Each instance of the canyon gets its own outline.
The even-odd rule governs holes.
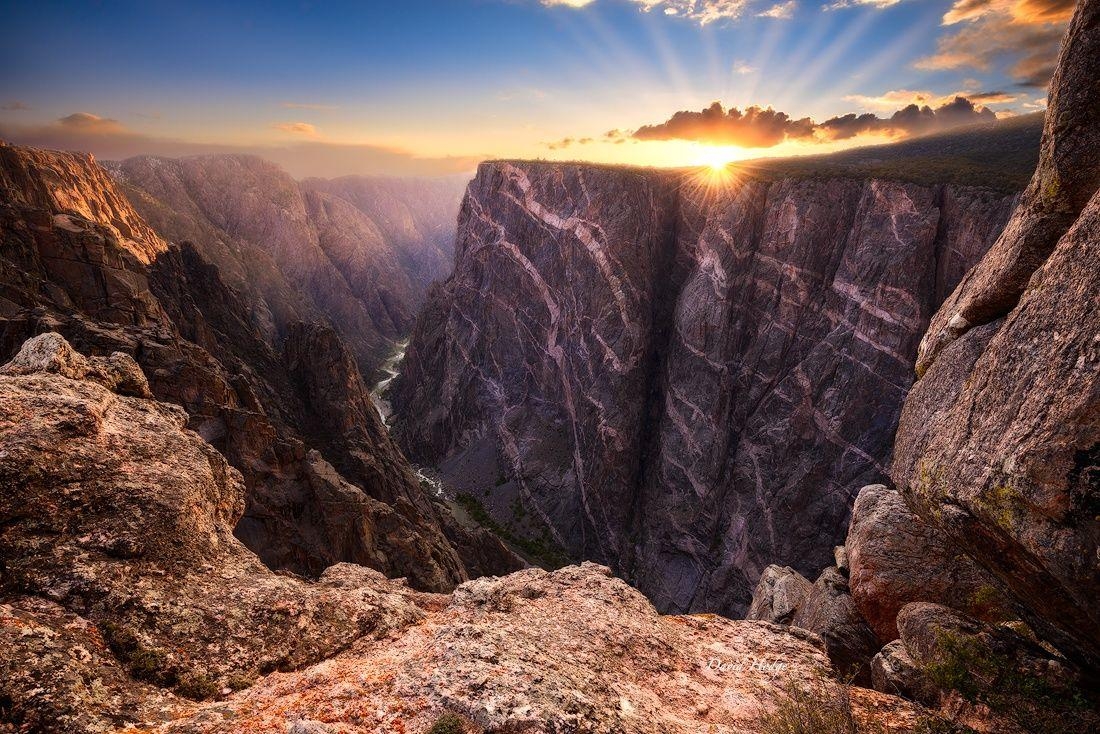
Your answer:
[[[524,161],[483,162],[458,206],[456,181],[295,180],[258,157],[139,158],[99,165],[90,155],[0,145],[0,726],[19,732],[229,732],[479,734],[530,732],[777,734],[1064,734],[1098,730],[1100,499],[1100,1],[1081,0],[1063,44],[1045,115],[816,160],[765,161],[725,170],[662,170]],[[439,472],[449,504],[428,490],[411,460]]]
[[[916,184],[900,179],[808,178],[748,168],[731,174],[667,172],[505,161],[482,164],[462,204],[454,274],[431,292],[392,392],[395,437],[410,459],[439,467],[448,486],[478,499],[499,523],[559,547],[570,557],[607,563],[667,612],[712,612],[742,617],[764,566],[774,562],[813,575],[829,564],[846,531],[849,509],[859,488],[885,479],[902,403],[911,385],[918,344],[936,308],[996,240],[1013,209],[1015,196],[984,187]]]

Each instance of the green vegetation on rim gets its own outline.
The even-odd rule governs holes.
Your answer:
[[[495,520],[477,498],[467,493],[459,493],[456,497],[456,501],[469,515],[473,520],[545,567],[551,569],[557,569],[569,564],[571,560],[545,532],[539,540],[521,537]],[[514,515],[517,508],[512,507]]]

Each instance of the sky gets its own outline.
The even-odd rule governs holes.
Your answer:
[[[1042,109],[1057,50],[1075,0],[386,0],[277,2],[66,2],[0,0],[0,139],[20,144],[90,151],[103,160],[146,154],[174,156],[223,152],[253,152],[275,160],[297,177],[357,174],[424,175],[464,172],[486,158],[544,158],[661,166],[716,165],[740,159],[813,153],[890,140]]]

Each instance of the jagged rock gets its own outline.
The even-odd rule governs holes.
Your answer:
[[[848,576],[850,572],[849,554],[845,545],[839,545],[834,548],[834,558],[835,564],[838,569],[843,575]]]
[[[849,591],[847,579],[834,566],[822,572],[793,617],[790,624],[817,633],[823,640],[830,659],[841,675],[860,685],[868,685],[870,681],[870,660],[880,647],[871,628],[859,613]]]
[[[0,603],[0,699],[4,718],[21,728],[79,733],[121,729],[200,732],[313,730],[316,721],[335,731],[371,733],[383,730],[426,731],[443,712],[455,712],[484,730],[692,733],[712,726],[750,733],[761,732],[761,717],[792,695],[791,680],[823,702],[846,696],[815,636],[762,622],[733,621],[713,616],[663,617],[637,592],[602,567],[587,563],[551,573],[534,569],[465,583],[450,597],[422,594],[366,568],[338,563],[313,582],[267,570],[230,532],[245,503],[241,476],[197,434],[184,428],[186,416],[180,408],[112,393],[96,382],[36,372],[0,378],[0,557],[4,558],[3,599]],[[850,704],[857,720],[900,721],[903,732],[915,724],[919,712],[904,701],[855,693]],[[207,705],[188,699],[223,698]]]
[[[708,611],[743,616],[762,568],[773,562],[810,574],[833,562],[833,548],[843,541],[854,489],[884,479],[897,415],[911,382],[915,348],[941,296],[995,239],[1009,215],[1014,198],[961,186],[924,187],[899,181],[738,176],[726,186],[703,186],[676,173],[565,164],[503,161],[483,164],[471,185],[460,218],[454,275],[431,292],[391,394],[396,411],[395,438],[413,461],[438,467],[447,483],[480,498],[496,522],[527,538],[546,539],[574,557],[604,561],[646,593],[662,611]]]
[[[889,694],[930,705],[935,705],[938,701],[940,692],[923,673],[909,655],[903,643],[898,639],[886,644],[874,657],[871,662],[871,683],[874,689]]]
[[[1096,307],[1100,284],[1100,144],[1100,1],[1078,2],[1052,87],[1041,163],[1023,202],[998,245],[969,276],[929,329],[922,365],[926,370],[907,398],[897,437],[891,476],[910,506],[997,577],[1013,596],[1022,617],[1041,636],[1085,666],[1100,670],[1100,502],[1100,310]],[[951,338],[940,338],[952,322],[964,323]]]
[[[86,357],[76,352],[60,334],[49,332],[27,341],[12,360],[0,368],[0,374],[23,375],[38,372],[54,373],[72,379],[87,379],[98,383],[119,394],[147,398],[152,397],[145,375],[131,356],[121,352],[113,352],[108,358]]]
[[[927,371],[946,347],[973,328],[1000,319],[1016,306],[1037,269],[1045,262],[1091,200],[1100,182],[1100,53],[1100,10],[1094,2],[1078,1],[1073,21],[1064,40],[1056,72],[1051,82],[1038,168],[1001,236],[936,313],[921,344],[917,364],[918,375]]]
[[[983,570],[941,532],[911,512],[898,492],[883,485],[870,485],[861,489],[853,508],[846,546],[851,565],[849,580],[852,597],[863,616],[871,625],[880,641],[897,639],[896,617],[901,608],[910,602],[923,601],[944,604],[987,620],[998,621],[1012,617],[1009,605],[1000,589],[1000,582]]]
[[[792,568],[769,565],[762,574],[753,595],[752,601],[745,619],[766,621],[778,624],[790,624],[796,613],[812,590],[813,584]]]
[[[52,731],[63,722],[80,723],[80,702],[91,692],[87,722],[133,720],[152,711],[145,705],[130,709],[127,700],[141,691],[120,679],[118,664],[132,677],[188,695],[187,680],[218,681],[311,664],[335,653],[360,635],[383,634],[424,617],[418,595],[372,570],[344,564],[331,567],[315,585],[271,573],[231,535],[245,503],[241,476],[198,435],[184,428],[188,416],[177,406],[116,394],[92,380],[69,378],[46,370],[31,372],[25,359],[23,374],[0,374],[0,526],[0,555],[4,560],[3,595],[10,608],[0,621],[8,638],[24,625],[35,626],[49,643],[53,662],[22,667],[7,661],[0,673],[0,695],[17,721],[52,720]],[[112,654],[119,663],[106,663],[105,686],[127,688],[126,697],[104,699],[58,655],[75,654],[79,666]],[[47,683],[54,696],[44,701],[35,690]],[[52,336],[40,341],[56,344],[62,354],[69,346]],[[174,703],[175,697],[159,691],[156,695]],[[27,660],[28,648],[20,646],[20,660]]]
[[[315,577],[340,560],[366,562],[391,575],[404,575],[422,589],[446,590],[470,576],[447,538],[478,552],[471,562],[502,568],[522,567],[521,561],[501,545],[456,525],[443,535],[441,509],[427,503],[405,460],[378,424],[356,364],[336,334],[318,326],[327,336],[302,346],[319,349],[317,366],[291,370],[273,321],[295,334],[309,333],[308,327],[294,327],[300,314],[289,285],[278,286],[264,257],[248,249],[225,253],[217,266],[202,254],[229,247],[208,227],[186,231],[213,241],[167,244],[152,234],[112,180],[86,156],[5,146],[0,149],[0,177],[11,189],[11,196],[0,202],[0,231],[5,245],[0,257],[0,361],[15,355],[30,337],[56,331],[92,357],[83,358],[109,387],[144,396],[142,367],[153,395],[186,409],[189,426],[213,444],[244,475],[247,491],[245,514],[237,534],[274,566]],[[303,508],[302,502],[343,495],[340,491],[318,493],[317,486],[342,486],[346,480],[390,507],[369,509],[364,501],[324,506],[333,518],[320,517],[321,507]],[[351,473],[330,484],[318,481],[309,450],[321,450],[323,460]],[[369,525],[372,517],[394,529],[395,544],[388,548],[386,534]],[[343,406],[326,399],[326,390],[339,388]],[[231,269],[235,256],[251,267],[244,272]],[[169,185],[174,164],[158,167]],[[343,427],[338,436],[329,435],[334,421]]]

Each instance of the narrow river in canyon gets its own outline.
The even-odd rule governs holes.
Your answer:
[[[388,391],[394,380],[399,376],[401,365],[410,342],[409,338],[395,344],[394,351],[382,364],[380,368],[383,377],[371,387],[370,396],[378,412],[387,431],[391,428],[391,422],[393,415],[393,408],[387,396]],[[447,494],[442,480],[431,471],[410,463],[410,465],[421,484],[431,494],[438,498],[445,500],[452,500]]]

